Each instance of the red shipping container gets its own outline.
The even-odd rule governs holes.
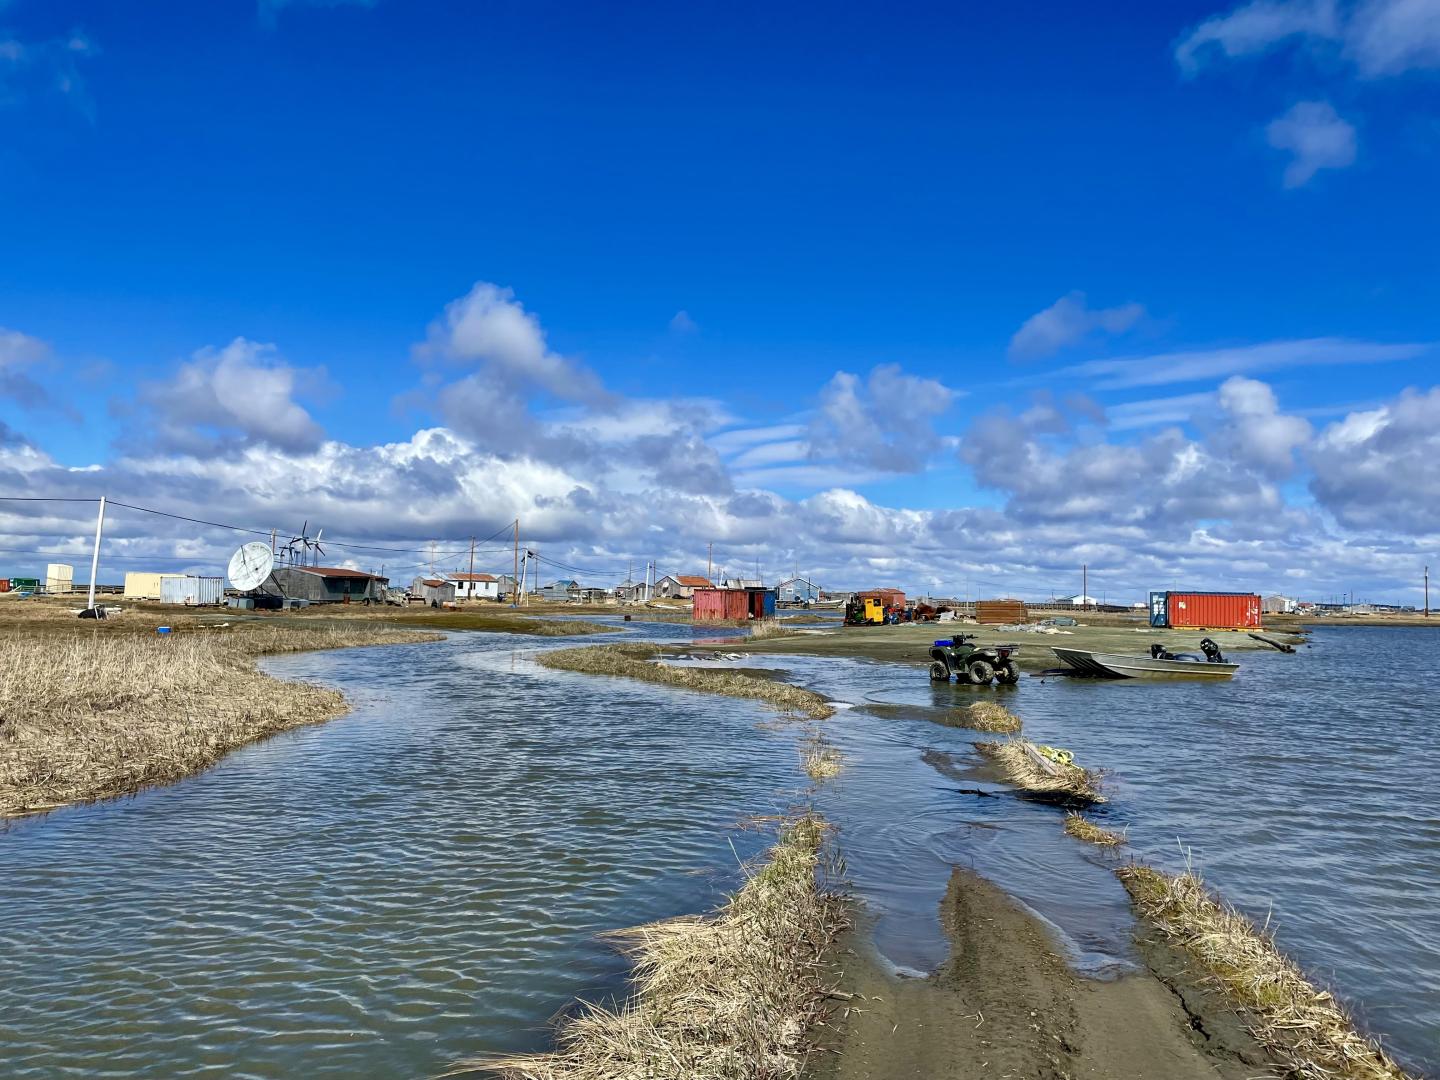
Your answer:
[[[1262,627],[1261,614],[1262,608],[1261,597],[1257,594],[1223,593],[1187,593],[1169,592],[1167,596],[1167,614],[1170,628],[1218,629],[1258,629]]]
[[[692,618],[696,622],[746,621],[750,613],[749,595],[745,590],[737,589],[695,589],[693,596]]]

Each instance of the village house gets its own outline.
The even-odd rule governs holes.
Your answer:
[[[777,600],[781,603],[813,603],[819,600],[821,592],[820,588],[804,577],[795,577],[781,582],[776,586]]]
[[[691,599],[696,588],[714,588],[713,584],[705,577],[693,575],[667,575],[655,583],[653,595],[660,598],[672,598]]]
[[[447,579],[455,585],[456,598],[464,600],[471,599],[495,601],[499,599],[499,580],[493,575],[482,573],[456,572],[447,575]]]
[[[454,584],[446,579],[418,577],[412,581],[409,591],[410,597],[420,599],[429,604],[434,605],[454,602],[456,593]]]
[[[535,594],[539,599],[561,602],[579,602],[582,589],[574,579],[559,579],[537,590]]]

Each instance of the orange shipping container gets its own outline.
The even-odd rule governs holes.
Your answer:
[[[1168,592],[1167,597],[1167,614],[1170,628],[1221,629],[1258,629],[1262,627],[1261,614],[1262,608],[1261,597],[1257,594],[1221,593],[1190,593]]]

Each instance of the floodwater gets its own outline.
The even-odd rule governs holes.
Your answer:
[[[425,1077],[473,1054],[543,1048],[549,1018],[579,993],[603,998],[622,989],[626,965],[598,933],[710,907],[736,880],[737,861],[763,847],[763,834],[733,828],[746,815],[783,811],[799,782],[796,727],[756,728],[775,714],[751,703],[541,669],[522,658],[538,646],[534,638],[461,634],[444,643],[293,655],[265,662],[273,674],[319,679],[342,687],[358,704],[349,716],[241,749],[208,773],[127,799],[19,821],[0,833],[0,1076],[15,1077]],[[674,626],[637,628],[636,636],[677,636]]]
[[[550,1018],[577,995],[600,1000],[624,990],[625,963],[596,937],[602,931],[710,906],[737,881],[736,862],[762,847],[764,835],[734,827],[748,815],[778,812],[805,799],[796,748],[802,733],[759,704],[540,669],[525,657],[555,642],[466,633],[442,644],[304,654],[267,661],[268,671],[340,685],[357,704],[350,716],[240,750],[203,775],[128,799],[17,822],[0,833],[0,1073],[6,1076],[423,1077],[469,1055],[544,1048]],[[945,957],[936,908],[951,866],[971,866],[1012,892],[1050,924],[1078,967],[1102,977],[1133,964],[1129,907],[1104,853],[1063,836],[1059,811],[1020,800],[981,769],[970,732],[932,723],[938,710],[997,695],[1022,716],[1031,737],[1072,748],[1082,763],[1111,769],[1103,823],[1128,832],[1136,855],[1176,870],[1185,864],[1177,837],[1210,882],[1254,917],[1270,916],[1282,946],[1343,996],[1415,1068],[1440,1071],[1440,817],[1433,808],[1440,735],[1424,714],[1440,685],[1431,632],[1323,628],[1298,656],[1248,651],[1232,684],[1152,685],[1028,679],[1006,691],[931,686],[923,668],[803,657],[747,657],[852,705],[822,725],[849,764],[816,798],[837,825],[854,890],[873,912],[878,947],[899,970],[926,971]],[[631,625],[634,637],[688,640],[688,627]]]
[[[1078,967],[1100,976],[1133,965],[1129,903],[1111,871],[1118,858],[1062,835],[1060,811],[1010,796],[973,751],[973,740],[996,737],[935,724],[937,711],[991,697],[1022,716],[1028,737],[1071,749],[1082,764],[1106,769],[1109,803],[1091,813],[1097,821],[1130,837],[1125,853],[1177,872],[1190,862],[1215,889],[1259,922],[1269,921],[1279,944],[1314,978],[1334,988],[1366,1027],[1415,1070],[1440,1075],[1440,737],[1433,710],[1440,697],[1440,635],[1428,629],[1322,628],[1293,657],[1270,651],[1237,653],[1242,668],[1231,683],[1153,683],[1029,678],[1006,690],[930,685],[921,669],[796,657],[756,659],[861,708],[843,711],[825,729],[850,760],[851,769],[821,793],[820,808],[839,823],[848,869],[877,918],[877,946],[897,970],[926,971],[945,957],[945,943],[934,915],[950,865],[971,867],[1007,889],[1053,927]],[[1020,635],[1026,649],[1043,649],[1048,640]]]

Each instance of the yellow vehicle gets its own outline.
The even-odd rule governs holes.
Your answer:
[[[882,625],[885,621],[885,610],[883,605],[879,600],[872,598],[854,598],[847,605],[845,619],[845,624],[854,626],[863,625]]]

